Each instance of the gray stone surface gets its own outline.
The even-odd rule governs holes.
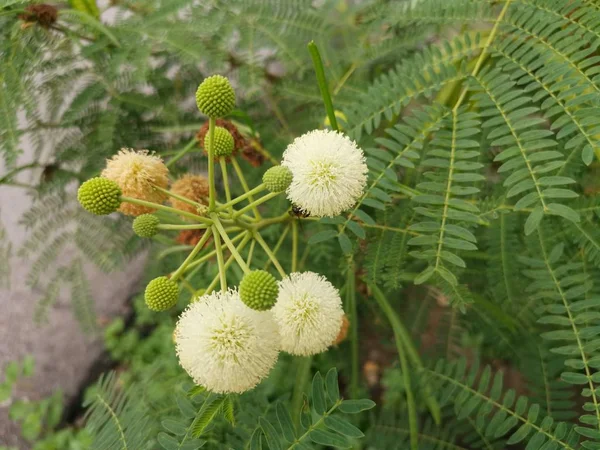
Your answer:
[[[13,253],[9,289],[0,290],[0,382],[3,377],[3,370],[10,361],[19,360],[30,353],[35,359],[36,372],[33,378],[23,380],[18,386],[16,397],[39,399],[60,388],[68,400],[78,393],[92,366],[102,353],[102,344],[100,339],[84,334],[74,316],[66,294],[51,310],[46,324],[40,326],[33,321],[33,314],[41,293],[32,291],[26,284],[26,278],[31,262],[18,257]],[[139,281],[144,264],[144,257],[139,257],[123,271],[107,275],[91,266],[84,267],[92,285],[98,319],[105,323],[115,315],[124,314],[128,308],[128,299],[140,288]],[[20,217],[32,203],[23,188],[0,186],[0,222],[4,225],[16,251],[27,233],[19,223]],[[23,449],[31,448],[16,435],[18,428],[8,420],[8,405],[2,404],[0,408],[0,445],[13,445]],[[69,259],[69,250],[63,256]],[[36,175],[31,173],[25,179]]]

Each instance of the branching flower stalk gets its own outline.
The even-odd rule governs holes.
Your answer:
[[[311,272],[299,273],[299,236],[298,221],[336,215],[354,205],[365,187],[367,168],[362,150],[346,136],[336,131],[315,130],[297,138],[284,153],[282,163],[267,170],[256,187],[250,187],[234,153],[234,139],[228,130],[216,125],[216,119],[229,114],[235,105],[234,91],[226,78],[216,75],[206,79],[200,84],[196,96],[198,107],[209,119],[208,131],[204,140],[204,148],[208,158],[208,177],[189,175],[168,186],[168,163],[148,151],[123,150],[109,161],[111,169],[103,171],[103,176],[89,180],[80,187],[78,197],[81,204],[88,211],[102,216],[118,210],[136,216],[132,228],[140,237],[157,239],[163,231],[194,231],[198,236],[192,247],[176,246],[178,252],[192,248],[182,263],[169,275],[156,278],[148,284],[145,294],[146,305],[154,311],[165,311],[178,303],[180,286],[192,293],[191,302],[180,318],[174,335],[180,364],[197,383],[216,393],[237,393],[251,389],[270,373],[280,350],[305,358],[323,352],[334,343],[342,327],[344,313],[339,291],[322,275]],[[262,217],[259,207],[283,194],[303,213],[299,215],[287,212],[273,217]],[[218,272],[208,286],[194,286],[193,276],[205,264],[215,259]],[[292,250],[290,273],[286,272],[276,253],[290,233]],[[263,237],[264,228],[280,225],[282,233],[273,248]],[[234,197],[232,180],[228,172],[227,164],[232,164],[243,193]],[[244,274],[237,289],[228,269],[235,263]],[[221,167],[224,200],[217,191],[215,163]],[[262,252],[269,262],[263,269],[256,268],[254,254]],[[177,160],[192,150],[193,145],[189,144],[171,159]],[[251,248],[246,257],[242,252],[249,243]]]

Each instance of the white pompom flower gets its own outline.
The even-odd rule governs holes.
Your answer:
[[[193,379],[195,383],[202,386],[215,393],[241,393],[254,387],[267,376],[277,361],[279,350],[279,333],[271,312],[261,312],[252,310],[242,302],[236,289],[225,292],[216,292],[202,297],[197,301],[189,305],[179,318],[175,332],[176,351],[180,364]]]
[[[293,176],[292,182],[287,189],[287,197],[295,205],[305,212],[317,217],[332,217],[355,205],[358,198],[363,194],[367,179],[368,170],[363,152],[355,143],[342,133],[329,130],[314,130],[297,138],[288,146],[283,155],[282,164],[290,170]]]
[[[335,341],[341,328],[344,314],[339,292],[324,276],[311,272],[293,273],[279,282],[280,288],[276,304],[272,309],[281,337],[281,349],[291,354],[296,355],[308,356],[323,352]]]

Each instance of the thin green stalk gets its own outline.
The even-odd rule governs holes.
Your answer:
[[[351,397],[355,399],[358,398],[359,368],[358,324],[358,319],[356,299],[356,278],[354,262],[352,258],[348,258],[348,264],[346,282],[346,289],[345,302],[346,310],[349,314],[350,330],[351,358],[351,370],[350,393]]]
[[[288,225],[280,236],[274,248],[273,249],[273,254],[276,256],[279,249],[283,243],[289,231],[289,225]],[[269,267],[272,262],[270,259],[265,263],[264,269],[265,271]]]
[[[220,278],[220,274],[218,274],[212,281],[206,289],[206,293],[210,293],[214,289]],[[248,232],[237,248],[236,248],[238,252],[241,252],[247,243],[251,238],[251,236]],[[226,260],[224,267],[226,271],[235,259],[232,255]]]
[[[255,239],[263,249],[283,279],[286,275],[284,270],[268,245],[261,236],[259,232],[255,232],[254,237]]]
[[[28,169],[41,167],[40,163],[34,162],[32,163],[26,164],[22,166],[17,167],[7,172],[4,176],[0,178],[0,184],[2,184],[6,182],[12,178],[13,176],[22,171]]]
[[[162,259],[172,253],[175,253],[181,251],[188,251],[192,249],[193,247],[189,245],[181,245],[177,246],[174,246],[164,250],[157,255],[158,260]]]
[[[231,203],[231,195],[229,183],[227,170],[225,158],[220,158],[219,162],[222,174],[227,203]],[[231,214],[233,214],[233,208],[230,204],[229,209]]]
[[[173,193],[173,192],[155,185],[153,185],[154,188],[160,192],[161,192],[182,202],[190,205],[196,208],[200,207],[205,206],[186,197]]]
[[[235,213],[233,215],[234,218],[238,217],[242,214],[249,210],[254,208],[259,205],[279,195],[281,193],[277,192],[269,192],[271,193],[267,194],[260,198],[253,201],[253,202],[239,210]]]
[[[500,13],[495,22],[492,30],[487,40],[472,72],[470,76],[475,76],[479,71],[487,55],[487,52],[495,37],[497,33],[499,26],[503,19],[508,9],[509,4],[511,3],[511,0],[506,0],[506,1]],[[464,100],[468,91],[468,87],[465,87],[453,108],[453,112],[456,112]]]
[[[200,222],[211,224],[212,222],[210,219],[185,211],[163,205],[133,198],[124,196],[121,196],[121,201],[139,205],[176,214],[182,216],[190,218]]]
[[[292,223],[292,253],[291,272],[296,272],[298,263],[298,224],[295,219]]]
[[[241,269],[246,273],[250,272],[250,270],[243,258],[236,249],[219,220],[217,215],[214,212],[211,216],[214,222],[214,227],[218,232],[225,243],[227,247],[236,260]]]
[[[256,223],[255,226],[259,229],[261,229],[267,226],[274,224],[283,223],[289,221],[293,219],[291,215],[287,212],[272,218],[264,219]]]
[[[223,211],[227,209],[227,208],[243,201],[250,198],[254,195],[259,193],[265,190],[266,188],[264,184],[260,184],[251,190],[246,192],[245,193],[222,205],[217,208],[218,211]],[[252,201],[254,200],[249,200]]]
[[[174,155],[165,165],[169,168],[176,162],[184,156],[196,145],[197,141],[198,140],[194,137],[185,147]]]
[[[256,241],[252,240],[249,251],[248,256],[246,260],[246,263],[248,267],[251,267],[251,264]]]
[[[212,251],[203,256],[190,264],[189,265],[187,269],[188,270],[189,270],[198,266],[210,259],[214,257],[216,254],[216,250],[212,250]],[[231,239],[234,244],[243,238],[251,235],[247,232],[243,232]]]
[[[408,364],[405,353],[405,349],[396,329],[401,328],[400,321],[395,313],[383,295],[373,295],[391,324],[394,334],[395,341],[402,371],[408,409],[411,450],[418,450],[418,427],[416,406],[412,386]]]
[[[175,281],[184,272],[186,268],[195,257],[198,253],[203,247],[210,237],[211,233],[211,229],[208,229],[178,269],[171,275],[171,280]]]
[[[221,173],[223,176],[223,186],[225,186],[225,198],[227,201],[227,203],[231,202],[231,191],[229,187],[229,179],[227,175],[227,163],[224,158],[219,158],[219,164],[221,167]],[[229,210],[233,215],[233,207],[229,206]]]
[[[243,188],[246,193],[251,192],[242,170],[236,158],[232,158],[232,164],[239,180]],[[260,220],[261,216],[256,206],[253,209],[254,216]],[[251,193],[248,197],[249,202],[252,203],[254,200]]]
[[[338,131],[339,130],[335,113],[324,71],[323,65],[319,51],[313,40],[308,45],[308,49],[310,53],[313,63],[317,80],[331,126],[334,131]]]
[[[305,433],[304,433],[294,441],[290,447],[288,447],[288,450],[296,449],[304,440],[308,438],[312,431],[319,428],[323,424],[324,420],[334,412],[339,406],[342,402],[342,399],[338,399],[329,410],[325,412],[323,416],[319,418],[316,422],[309,426]]]
[[[209,132],[208,158],[208,167],[209,189],[209,211],[214,211],[215,209],[216,196],[215,187],[214,160],[214,133],[216,125],[216,121],[215,118],[209,118]]]
[[[399,355],[400,353],[407,355],[413,365],[419,369],[423,369],[423,364],[408,332],[392,307],[389,303],[384,293],[375,285],[369,285],[369,288],[380,307],[388,319],[392,327],[394,334]],[[423,389],[426,399],[426,403],[437,425],[441,423],[440,407],[438,403],[432,395],[429,386],[425,385]]]
[[[156,228],[163,230],[186,230],[205,229],[211,226],[207,224],[159,224]]]
[[[302,404],[303,393],[310,377],[310,371],[312,363],[312,356],[307,357],[295,357],[295,374],[296,372],[294,387],[291,402],[291,409],[295,426],[298,427],[300,420],[300,412]]]
[[[227,291],[226,269],[222,250],[221,241],[216,224],[214,224],[212,230],[213,228],[215,247],[218,264],[219,276],[222,293],[223,292]]]

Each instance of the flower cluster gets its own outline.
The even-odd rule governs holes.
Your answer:
[[[287,148],[284,153],[282,164],[291,171],[293,178],[291,183],[287,190],[288,199],[302,210],[315,217],[333,217],[354,205],[363,192],[366,184],[368,170],[363,152],[349,138],[338,132],[326,130],[315,130],[296,138]]]
[[[258,301],[255,308],[242,299],[241,291],[251,290],[250,294],[255,296],[259,292],[272,292],[272,277],[264,271],[255,271],[248,274],[244,279],[251,277],[251,289],[242,281],[239,289],[205,295],[190,304],[178,320],[175,334],[176,350],[181,365],[197,383],[216,393],[243,392],[250,389],[267,376],[276,362],[279,351],[283,350],[293,355],[306,356],[323,352],[334,343],[342,327],[343,311],[339,291],[322,276],[311,272],[293,273],[279,282],[276,300],[271,309],[265,310],[264,303]]]
[[[210,118],[201,140],[209,160],[207,175],[187,174],[172,182],[170,190],[169,170],[162,158],[146,150],[123,149],[110,159],[99,177],[87,181],[79,188],[78,197],[82,207],[95,214],[104,215],[118,211],[135,217],[132,227],[137,236],[154,240],[160,232],[179,231],[178,241],[194,247],[177,269],[168,275],[155,278],[146,287],[145,300],[149,309],[160,312],[173,308],[181,298],[180,285],[193,292],[192,300],[178,319],[174,336],[177,354],[181,365],[195,382],[216,393],[236,393],[249,390],[267,376],[276,362],[280,351],[299,356],[308,356],[320,353],[344,339],[347,327],[339,291],[322,275],[312,272],[296,272],[297,255],[293,257],[292,273],[286,274],[274,252],[260,235],[261,228],[301,219],[286,213],[274,218],[263,219],[256,208],[262,203],[282,194],[305,216],[324,217],[335,216],[352,207],[363,194],[367,178],[367,168],[363,152],[352,140],[337,131],[315,130],[296,138],[284,152],[281,165],[276,165],[264,172],[260,185],[250,190],[236,159],[241,139],[235,126],[221,118],[231,112],[235,104],[235,94],[226,77],[215,76],[207,78],[199,87],[196,98],[200,111]],[[191,269],[211,259],[216,260],[217,275],[210,285],[194,290]],[[262,249],[279,274],[279,280],[266,270],[253,270],[250,266],[254,247]],[[226,163],[230,161],[245,192],[236,198],[232,198]],[[227,269],[235,261],[244,274],[238,288],[232,289],[227,282]],[[220,163],[226,199],[223,203],[216,200],[215,161]],[[239,254],[250,239],[254,242],[247,257]],[[180,251],[182,246],[175,246],[167,252]],[[298,233],[294,233],[294,244],[297,249]],[[179,152],[170,165],[183,155]],[[235,206],[242,202],[248,202],[244,207]],[[195,147],[189,144],[183,153]],[[225,263],[225,251],[231,255]],[[219,282],[222,291],[214,291]]]

